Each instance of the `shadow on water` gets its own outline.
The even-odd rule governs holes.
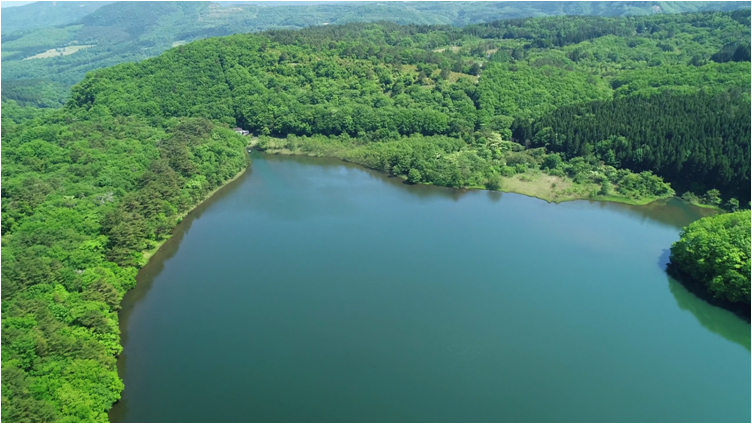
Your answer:
[[[242,175],[222,188],[194,209],[173,229],[171,238],[165,242],[144,267],[140,269],[136,277],[137,283],[136,287],[125,294],[121,303],[121,309],[119,313],[119,327],[121,335],[121,346],[126,346],[128,336],[127,327],[134,307],[142,301],[148,294],[156,277],[163,271],[166,262],[175,256],[185,235],[189,232],[194,221],[200,218],[205,211],[214,203],[223,199],[228,196],[241,185],[244,180],[251,177],[252,171],[250,165]],[[127,400],[120,400],[114,404],[109,414],[110,422],[121,422],[120,417],[127,417]],[[124,352],[118,357],[117,364],[118,375],[122,378],[126,373],[126,353]]]
[[[667,274],[669,289],[681,310],[689,311],[703,327],[727,340],[738,344],[750,351],[751,341],[749,324],[729,310],[711,304],[696,295],[683,284]],[[663,249],[658,262],[659,268],[665,272],[670,261],[670,249]]]

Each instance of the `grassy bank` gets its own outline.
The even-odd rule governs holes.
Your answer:
[[[687,201],[692,205],[701,208],[707,209],[711,209],[720,212],[725,212],[726,210],[717,205],[710,204],[706,204],[699,201],[693,200],[691,200],[683,199]]]

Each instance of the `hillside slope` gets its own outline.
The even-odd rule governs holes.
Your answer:
[[[22,104],[49,107],[60,106],[69,87],[82,79],[86,72],[124,62],[135,62],[154,56],[178,44],[208,37],[284,28],[288,29],[353,22],[392,21],[400,24],[443,25],[457,26],[494,20],[535,16],[573,15],[620,16],[715,10],[733,10],[750,6],[743,2],[425,2],[405,3],[399,2],[301,5],[293,6],[272,6],[247,4],[222,6],[206,2],[119,2],[107,5],[96,4],[99,8],[74,20],[70,13],[61,13],[60,20],[38,19],[34,11],[41,10],[44,17],[51,5],[34,4],[11,9],[3,14],[2,58],[3,72],[3,98],[16,100]],[[20,23],[5,27],[6,18],[11,22],[29,22],[30,27],[47,22],[52,24],[32,31],[12,32]],[[89,3],[75,11],[82,12],[92,7]],[[65,10],[76,9],[61,1]],[[29,80],[22,83],[11,83],[20,79]]]

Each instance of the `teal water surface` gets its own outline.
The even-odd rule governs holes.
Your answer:
[[[120,320],[124,346],[118,368],[126,387],[121,401],[111,410],[115,422],[605,422],[750,422],[750,324],[697,298],[663,272],[671,243],[678,239],[678,229],[705,213],[677,200],[641,207],[583,201],[553,204],[520,195],[415,186],[333,160],[256,155],[251,170],[202,205],[177,228],[174,236],[139,274],[138,287],[126,295]]]

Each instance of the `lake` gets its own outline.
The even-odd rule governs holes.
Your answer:
[[[676,199],[643,207],[584,201],[555,204],[516,194],[416,186],[334,160],[254,154],[253,167],[190,214],[175,230],[175,234],[139,273],[137,288],[125,295],[120,319],[124,350],[117,364],[126,389],[110,415],[114,422],[611,422],[750,422],[750,324],[695,297],[664,272],[668,251],[680,228],[707,213]]]

